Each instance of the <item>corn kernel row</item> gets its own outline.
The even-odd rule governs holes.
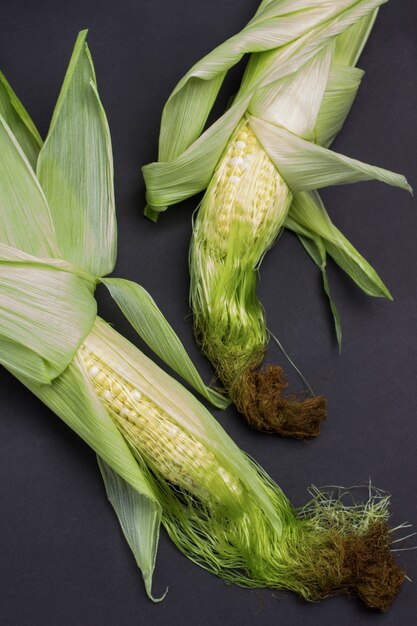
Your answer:
[[[85,368],[95,390],[133,450],[137,454],[155,471],[162,475],[168,482],[189,492],[203,500],[215,499],[220,485],[234,496],[240,496],[240,484],[218,461],[213,453],[192,435],[187,433],[178,423],[174,422],[170,415],[139,390],[132,385],[107,365],[96,355],[83,346],[81,352]]]
[[[207,244],[226,253],[231,233],[236,237],[245,239],[252,244],[259,238],[266,239],[267,244],[271,243],[270,239],[276,235],[276,224],[281,210],[286,210],[291,194],[285,182],[258,141],[246,119],[239,126],[229,142],[224,155],[218,165],[203,201],[198,218],[200,224],[204,223],[204,232]],[[240,225],[240,232],[235,232]]]

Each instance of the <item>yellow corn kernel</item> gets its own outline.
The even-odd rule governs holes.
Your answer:
[[[230,244],[230,237],[244,238],[253,242],[259,239],[265,239],[267,245],[276,235],[276,224],[280,225],[280,217],[288,208],[291,198],[290,190],[265,151],[259,143],[248,122],[244,120],[230,140],[224,154],[217,167],[202,203],[196,225],[199,230],[199,237],[205,240],[212,253],[222,256],[226,253]],[[239,224],[242,225],[242,232],[236,233]]]

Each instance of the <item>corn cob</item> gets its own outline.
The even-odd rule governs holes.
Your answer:
[[[257,370],[263,359],[268,343],[268,337],[263,310],[255,294],[257,268],[263,256],[276,238],[292,200],[292,193],[251,129],[247,120],[243,119],[232,136],[216,169],[195,220],[190,254],[191,296],[196,336],[235,405],[247,418],[250,424],[258,429],[273,430],[289,436],[309,436],[318,434],[321,422],[325,416],[325,399],[320,397],[303,400],[282,398],[281,393],[286,384],[282,368],[278,366]]]
[[[277,234],[276,224],[279,213],[286,210],[291,201],[292,195],[287,185],[261,146],[246,120],[242,120],[229,142],[216,170],[200,211],[198,224],[201,231],[200,236],[205,246],[215,256],[226,257],[230,248],[231,241],[234,237],[234,227],[239,230],[239,243],[250,255],[253,242],[262,241],[264,246],[271,245]]]
[[[129,443],[135,454],[145,461],[156,472],[162,476],[164,480],[206,501],[213,499],[225,506],[233,493],[235,499],[241,495],[241,486],[223,466],[211,451],[195,437],[185,431],[183,427],[170,416],[168,412],[123,377],[123,373],[116,372],[84,344],[79,351],[86,370],[96,392],[114,420],[120,431]]]

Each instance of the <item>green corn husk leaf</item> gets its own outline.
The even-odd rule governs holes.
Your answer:
[[[318,115],[314,132],[316,143],[328,148],[341,129],[353,103],[363,75],[363,71],[353,66],[356,64],[369,36],[376,18],[378,10],[365,17],[336,38],[335,52],[327,86]],[[343,266],[343,260],[354,251],[354,259],[359,258],[360,264],[367,276],[365,283],[367,290],[370,280],[378,295],[390,297],[388,290],[374,270],[332,224],[326,212],[326,223],[331,226],[335,236],[333,242],[334,261],[340,257]],[[322,261],[326,258],[326,253],[320,234],[311,230],[302,235],[303,228],[297,220],[292,219],[292,214],[290,210],[286,226],[298,234],[301,243],[323,272]],[[323,284],[324,290],[329,299],[331,310],[334,319],[336,334],[340,351],[342,338],[340,316],[331,297],[327,276],[323,273]],[[304,207],[307,212],[310,207],[310,202],[302,203],[302,193],[298,198],[297,206],[298,214]],[[363,283],[362,279],[362,272],[351,271],[350,276],[361,287]],[[318,262],[313,250],[319,247],[325,257]],[[320,198],[316,197],[323,212],[325,210]],[[343,252],[337,253],[337,247],[345,248]],[[354,266],[357,261],[353,260]],[[312,224],[310,220],[310,229]]]
[[[153,599],[151,591],[153,572],[158,544],[161,508],[145,474],[132,455],[123,437],[93,389],[80,359],[76,357],[64,372],[49,385],[37,385],[14,369],[9,368],[12,373],[53,411],[97,453],[100,467],[107,490],[111,489],[110,477],[119,484],[124,486],[123,491],[117,499],[110,493],[112,503],[121,522],[122,528],[142,572],[148,596]],[[131,535],[133,526],[135,535]]]
[[[43,361],[39,374],[39,380],[53,379],[65,369],[73,357],[84,335],[89,332],[96,314],[96,303],[91,294],[91,285],[76,275],[33,262],[33,256],[42,257],[60,256],[59,249],[56,243],[54,226],[44,194],[25,155],[4,120],[0,118],[0,202],[4,211],[0,226],[0,240],[2,244],[1,256],[0,271],[1,308],[0,335],[9,342],[2,358],[4,364],[16,364],[21,349],[14,347],[15,342],[38,355]],[[27,375],[33,380],[33,355],[28,362]],[[24,361],[19,368],[24,372]]]
[[[323,95],[326,89],[334,49],[334,45],[328,45],[319,52],[297,72],[289,75],[273,84],[256,91],[252,99],[248,110],[251,115],[261,118],[273,124],[285,126],[288,130],[307,140],[313,139],[313,133],[318,113],[322,104]]]
[[[377,14],[377,10],[364,18],[339,36],[336,40],[334,60],[314,131],[316,143],[325,147],[330,145],[342,127],[351,107],[363,76],[363,71],[353,66],[357,61],[369,36]],[[317,264],[316,259],[306,244],[306,241],[316,242],[313,246],[322,241],[323,229],[315,230],[310,212],[319,217],[325,215],[325,219],[322,224],[327,231],[332,230],[332,248],[334,260],[344,269],[349,269],[348,274],[367,294],[391,298],[388,290],[374,270],[337,229],[332,223],[318,195],[296,194],[295,204],[298,217],[305,211],[303,223],[307,220],[309,224],[308,239],[300,234],[300,240]],[[298,232],[302,227],[300,222],[293,218],[293,211],[291,207],[286,225],[289,229]],[[317,204],[316,209],[311,207],[311,203]],[[323,286],[327,294],[328,284]],[[332,311],[335,303],[330,302]],[[335,320],[336,327],[339,322]],[[348,262],[349,257],[353,258]]]
[[[145,342],[157,355],[206,399],[219,408],[225,408],[229,404],[228,400],[205,385],[175,332],[165,318],[148,292],[141,286],[125,279],[108,278],[101,281],[107,287],[112,297],[118,305],[132,326]]]
[[[36,170],[36,164],[39,152],[42,145],[42,140],[34,124],[26,110],[19,100],[2,72],[0,72],[0,114],[4,119],[16,138],[27,158],[32,168]]]
[[[355,66],[366,44],[373,27],[378,14],[379,9],[375,9],[342,33],[337,37],[334,58],[334,63],[348,66]]]
[[[321,7],[315,7],[308,3],[303,2],[303,11],[292,17],[302,24],[313,17],[314,27],[306,30],[302,36],[293,40],[284,46],[276,45],[262,54],[252,54],[248,63],[239,93],[244,93],[270,85],[288,75],[297,71],[317,53],[358,22],[364,19],[386,1],[372,0],[361,0],[352,2],[348,0],[340,0],[339,2],[319,3]]]
[[[197,140],[184,152],[172,161],[151,163],[143,168],[143,174],[147,187],[147,200],[148,204],[145,210],[146,216],[156,222],[160,212],[165,210],[168,206],[181,201],[203,190],[207,187],[216,165],[232,132],[242,117],[249,103],[249,97],[237,102]],[[157,193],[153,194],[153,189],[157,189]]]
[[[258,139],[280,172],[292,191],[297,192],[321,188],[330,185],[348,184],[368,180],[378,180],[387,184],[398,187],[411,192],[411,188],[404,176],[384,169],[366,164],[359,161],[334,152],[307,141],[282,128],[255,117],[250,116],[250,124]]]
[[[59,270],[73,274],[84,280],[89,290],[93,293],[98,279],[94,276],[85,272],[79,268],[75,267],[63,259],[55,258],[45,258],[33,256],[19,249],[11,247],[0,242],[0,262],[25,263],[33,265],[35,267],[55,268]]]
[[[88,283],[73,274],[50,267],[21,262],[15,263],[2,261],[0,265],[0,284],[1,302],[0,335],[31,350],[44,360],[47,365],[50,380],[60,375],[68,365],[86,334],[90,331],[96,316],[96,302],[91,293]],[[29,372],[25,372],[23,362],[20,368],[31,378],[32,363],[29,364]]]
[[[390,292],[377,273],[372,267],[333,224],[329,217],[318,193],[310,192],[295,195],[291,209],[291,213],[287,219],[286,226],[297,233],[302,226],[302,234],[307,236],[314,240],[320,239],[325,249],[326,253],[331,255],[340,266],[366,294],[376,297],[383,297],[393,300]]]
[[[2,218],[0,222],[0,241],[12,247],[18,248],[32,255],[46,257],[55,257],[60,255],[56,242],[54,226],[48,206],[43,192],[24,153],[3,118],[0,117],[0,202],[2,209]]]
[[[57,237],[64,257],[75,265],[96,276],[101,276],[113,271],[116,255],[116,226],[114,210],[113,169],[110,135],[106,118],[98,95],[95,74],[89,51],[85,41],[87,31],[82,31],[78,37],[58,101],[53,116],[47,138],[39,156],[37,174],[48,201],[55,225]]]
[[[168,590],[159,599],[152,596],[152,579],[155,566],[159,535],[159,529],[161,516],[159,511],[151,501],[113,470],[111,466],[98,456],[97,459],[109,501],[113,506],[128,544],[143,575],[146,593],[151,601],[158,602],[163,600]]]
[[[327,272],[325,268],[320,271],[322,271],[323,289],[328,299],[331,312],[333,319],[336,337],[339,349],[339,353],[341,353],[342,337],[341,318],[335,303],[331,295]]]
[[[356,67],[348,67],[334,64],[330,70],[329,79],[317,118],[314,130],[315,143],[326,148],[329,147],[341,129],[354,101],[364,73]]]
[[[25,376],[31,383],[35,383],[43,385],[51,383],[52,379],[50,369],[47,363],[40,355],[19,343],[2,336],[0,336],[0,364],[21,376]]]

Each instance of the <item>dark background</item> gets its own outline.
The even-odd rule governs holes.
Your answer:
[[[328,396],[329,416],[320,437],[309,444],[251,432],[233,409],[215,414],[237,443],[259,461],[297,505],[305,502],[309,484],[362,485],[369,480],[392,494],[393,526],[408,520],[417,524],[417,412],[416,408],[417,330],[417,219],[415,201],[404,192],[374,182],[325,190],[322,195],[336,224],[374,265],[393,292],[395,302],[368,299],[332,264],[328,270],[334,297],[342,315],[345,347],[339,356],[318,272],[293,235],[286,233],[263,261],[259,291],[271,327],[316,390]],[[417,594],[415,585],[406,582],[388,615],[375,614],[347,597],[332,598],[314,606],[289,595],[250,591],[228,586],[185,559],[162,531],[153,588],[157,596],[169,585],[169,594],[163,603],[154,606],[145,596],[141,576],[106,498],[93,452],[3,369],[0,373],[1,414],[0,419],[0,621],[2,625],[60,626],[201,625],[359,625],[410,626],[417,623]],[[194,344],[189,313],[187,255],[194,199],[167,212],[156,227],[142,216],[144,189],[139,166],[156,158],[160,112],[172,88],[190,65],[245,24],[257,7],[257,0],[213,0],[202,2],[157,0],[45,1],[1,0],[0,64],[44,136],[78,31],[87,27],[102,99],[108,115],[113,140],[119,235],[118,275],[140,282],[154,295],[208,381],[211,371]],[[396,0],[383,7],[359,65],[367,72],[351,114],[333,148],[352,156],[405,174],[417,188],[417,6],[412,0]],[[103,292],[99,291],[100,313],[137,344],[137,338]],[[416,551],[400,552],[400,561],[412,579],[417,577]],[[222,107],[239,83],[239,68],[227,83],[221,102]],[[276,345],[270,345],[269,361],[283,360]],[[287,371],[294,386],[301,385],[288,365]]]

